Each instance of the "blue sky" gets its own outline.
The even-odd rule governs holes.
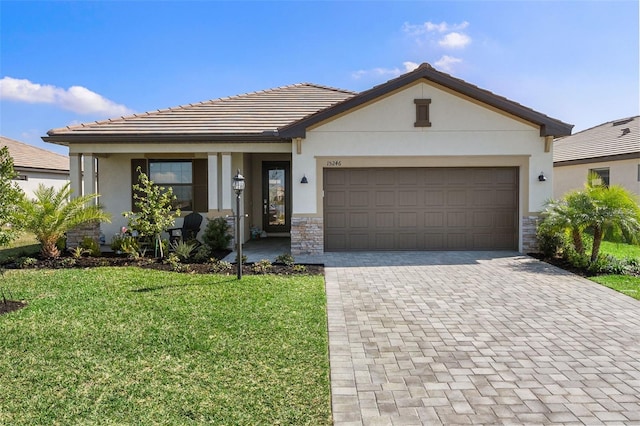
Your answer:
[[[575,126],[574,133],[610,120],[639,114],[639,9],[637,1],[352,1],[260,1],[252,2],[192,1],[188,2],[156,1],[45,1],[0,1],[0,129],[1,135],[65,154],[66,148],[40,141],[49,129],[137,112],[143,112],[306,81],[360,92],[397,76],[420,63],[429,62],[438,69]]]

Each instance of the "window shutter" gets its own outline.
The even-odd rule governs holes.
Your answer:
[[[416,107],[416,120],[413,127],[431,127],[431,123],[429,117],[429,107],[432,99],[414,99],[414,103]]]
[[[148,174],[148,165],[146,159],[131,159],[131,185],[139,184],[139,177],[140,173],[137,170],[139,166],[143,173]],[[134,212],[139,212],[139,210],[135,204],[135,199],[133,198],[134,192],[131,188],[131,210]]]
[[[208,212],[208,159],[193,159],[193,181],[194,195],[193,193],[194,201],[194,211],[199,212]]]

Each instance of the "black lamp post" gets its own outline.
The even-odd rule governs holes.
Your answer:
[[[241,229],[241,222],[240,203],[241,195],[245,187],[245,180],[238,169],[236,174],[233,179],[232,187],[236,194],[236,241],[237,263],[237,278],[240,279],[242,278],[242,252]]]

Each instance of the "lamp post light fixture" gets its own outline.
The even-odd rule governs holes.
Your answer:
[[[233,178],[232,188],[236,194],[236,218],[235,222],[236,228],[236,241],[237,263],[237,279],[242,279],[242,252],[241,229],[241,218],[240,205],[241,195],[245,187],[245,181],[244,177],[240,174],[240,170],[238,169],[236,174]]]

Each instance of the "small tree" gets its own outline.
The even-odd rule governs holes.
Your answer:
[[[229,233],[230,226],[229,226],[224,217],[218,217],[208,222],[202,237],[205,245],[212,251],[223,250],[227,249],[232,237]]]
[[[64,187],[58,190],[53,187],[46,187],[41,183],[34,193],[35,199],[31,200],[24,197],[19,201],[17,210],[15,214],[16,225],[22,229],[33,233],[42,246],[41,251],[42,256],[46,258],[54,258],[59,256],[59,250],[56,245],[57,241],[69,230],[89,222],[98,221],[110,222],[110,215],[102,210],[99,206],[90,203],[98,197],[97,193],[69,199],[72,192],[68,182]]]
[[[16,235],[16,230],[14,225],[14,215],[18,202],[24,195],[22,191],[13,180],[16,175],[13,164],[13,160],[9,153],[8,148],[5,146],[0,149],[0,246],[6,245],[12,241]]]
[[[135,212],[130,211],[122,213],[128,220],[129,228],[136,230],[143,237],[150,237],[152,241],[159,249],[161,258],[165,257],[161,237],[162,232],[174,226],[175,220],[180,214],[180,209],[173,211],[172,203],[176,198],[173,194],[172,188],[167,188],[155,185],[141,169],[139,166],[137,170],[139,174],[139,183],[132,186],[134,193],[133,197],[135,205],[139,211]]]

